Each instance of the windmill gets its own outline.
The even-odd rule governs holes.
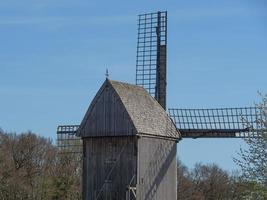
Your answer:
[[[191,109],[169,108],[167,110],[169,116],[175,126],[178,133],[176,136],[171,135],[170,138],[177,138],[177,140],[184,138],[241,138],[258,137],[257,132],[265,128],[259,122],[261,119],[261,111],[255,107],[244,107],[242,108],[224,108],[202,109]],[[136,85],[144,88],[161,106],[166,111],[166,106],[167,66],[167,12],[166,11],[138,15],[138,35],[136,65]],[[80,136],[83,136],[83,130],[86,125],[86,120],[89,114],[86,115],[81,125],[70,125],[58,126],[57,131],[57,142],[58,146],[63,152],[74,153],[82,153],[82,144]],[[125,144],[121,146],[120,150],[116,150],[118,155],[114,158],[107,154],[108,160],[103,168],[109,169],[103,172],[105,177],[102,185],[98,183],[97,189],[92,199],[109,199],[115,197],[104,195],[104,191],[113,191],[111,181],[117,182],[118,177],[114,176],[112,181],[111,178],[116,170],[118,164],[124,155],[125,150],[129,141]],[[143,173],[141,183],[146,176],[153,177],[160,172],[160,167],[157,167],[157,163],[161,163],[159,157],[166,162],[166,156],[173,151],[173,143],[158,144],[153,152],[155,160],[151,159]],[[135,190],[147,190],[142,188],[137,189],[137,182],[136,174],[128,176],[127,199],[135,199],[137,194]],[[119,83],[106,81],[98,93],[102,93],[107,88],[112,91],[118,92],[123,84]],[[157,189],[153,189],[149,188],[149,195],[147,198],[153,196]],[[129,86],[133,91],[138,92],[138,88]],[[88,112],[94,110],[90,106]],[[97,100],[93,100],[93,103],[97,104]],[[92,198],[86,196],[85,199],[90,199]],[[95,98],[102,96],[97,94]],[[90,135],[90,137],[96,137],[96,135]],[[127,111],[131,110],[131,105],[130,107]],[[127,104],[127,100],[123,103]],[[124,93],[128,91],[124,90]]]
[[[257,132],[263,128],[258,122],[261,118],[260,110],[255,107],[245,107],[241,108],[226,108],[204,109],[189,109],[169,108],[168,111],[170,116],[175,123],[177,128],[182,133],[182,138],[196,138],[200,137],[209,138],[238,138],[257,137]],[[160,104],[165,110],[166,108],[167,64],[167,11],[139,15],[138,22],[138,38],[137,45],[136,68],[136,85],[139,85],[145,88]],[[57,144],[60,149],[72,152],[81,152],[80,143],[80,138],[75,136],[77,130],[80,125],[62,125],[57,128]]]

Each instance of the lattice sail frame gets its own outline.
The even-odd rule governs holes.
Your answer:
[[[82,142],[81,138],[76,136],[76,133],[79,127],[79,125],[63,125],[57,127],[57,147],[59,148],[60,152],[69,153],[82,153]]]
[[[136,69],[136,84],[145,88],[149,93],[152,96],[161,104],[164,109],[166,108],[166,76],[167,52],[167,12],[165,11],[163,12],[158,12],[139,15],[138,24],[138,37],[137,46]]]
[[[264,117],[263,113],[261,109],[257,107],[245,107],[241,108],[226,108],[204,109],[183,109],[169,108],[169,115],[175,124],[177,129],[181,134],[182,138],[255,138],[259,136],[259,132],[263,131],[267,131],[266,128],[262,122]],[[82,141],[80,137],[75,136],[76,133],[80,125],[66,125],[64,126],[58,126],[57,131],[57,144],[59,148],[62,152],[71,153],[82,153]]]
[[[261,109],[254,107],[244,107],[242,108],[226,108],[204,109],[177,109],[173,108],[169,109],[169,115],[173,120],[176,125],[176,129],[180,131],[183,138],[213,137],[214,138],[218,137],[219,138],[227,137],[240,138],[249,138],[258,137],[260,131],[267,130],[261,122],[263,117]]]

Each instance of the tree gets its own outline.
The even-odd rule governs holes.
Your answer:
[[[60,199],[65,200],[80,199],[81,193],[81,161],[77,155],[65,154],[60,153],[50,140],[30,132],[19,134],[10,134],[0,131],[0,199],[7,200],[23,200]]]
[[[82,164],[81,157],[79,154],[71,153],[63,153],[59,152],[57,156],[57,160],[54,167],[53,172],[52,185],[53,190],[51,193],[51,199],[73,200],[72,199],[78,200],[82,198],[81,194],[82,170]]]
[[[240,158],[235,158],[234,160],[237,164],[241,168],[243,176],[246,180],[253,181],[255,181],[261,183],[267,187],[267,95],[263,96],[262,94],[262,102],[256,106],[259,108],[261,116],[262,116],[257,122],[259,127],[263,128],[257,132],[258,136],[258,137],[254,138],[250,138],[244,139],[248,146],[248,149],[240,148],[240,150],[238,154]]]
[[[205,165],[197,163],[194,168],[190,171],[178,160],[177,178],[178,182],[178,195],[177,200],[226,200],[224,199],[231,200],[236,200],[247,199],[242,197],[247,195],[246,191],[247,183],[244,183],[242,179],[236,173],[230,174],[226,171],[222,170],[220,167],[215,164],[211,164]]]
[[[0,138],[0,169],[1,167],[0,178],[1,182],[0,197],[3,197],[3,199],[36,199],[40,193],[42,189],[41,185],[43,180],[41,177],[44,177],[51,163],[53,162],[55,150],[50,140],[40,137],[39,137],[32,133],[28,132],[20,135],[12,134],[1,133]]]
[[[209,200],[218,199],[216,200],[225,199],[230,199],[229,196],[231,192],[231,180],[227,172],[218,167],[217,165],[213,164],[208,165],[196,164],[195,168],[192,170],[191,175],[193,183],[195,184],[196,190],[200,191],[205,200]]]
[[[257,105],[260,111],[261,118],[257,120],[257,124],[260,129],[257,133],[258,137],[244,139],[248,147],[247,149],[241,147],[238,153],[239,158],[234,158],[235,163],[241,168],[242,177],[246,183],[246,199],[267,199],[267,95],[262,95],[262,102]]]
[[[188,169],[185,165],[182,164],[180,160],[178,160],[177,163],[177,191],[178,195],[177,200],[204,200],[204,197],[200,191],[196,190],[196,187],[193,181],[190,173]]]

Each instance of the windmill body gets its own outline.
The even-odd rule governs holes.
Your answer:
[[[179,139],[180,135],[172,121],[164,110],[157,101],[153,98],[141,87],[124,83],[113,81],[107,79],[102,86],[91,103],[78,130],[77,135],[82,138],[83,144],[83,199],[89,200],[104,199],[136,199],[140,200],[151,199],[159,200],[164,199],[176,199],[177,195],[176,170],[177,172],[176,157],[176,143]]]
[[[169,115],[166,111],[167,61],[167,11],[159,12],[139,15],[138,26],[138,35],[136,69],[136,85],[107,80],[103,84],[93,100],[80,125],[74,125],[58,126],[57,132],[58,140],[58,146],[64,153],[79,153],[83,158],[83,199],[89,200],[130,199],[136,199],[141,200],[150,199],[160,200],[164,199],[175,200],[177,195],[176,172],[176,143],[182,138],[240,138],[257,137],[257,132],[264,128],[258,122],[262,117],[260,110],[254,107],[238,108],[190,109],[168,108]]]

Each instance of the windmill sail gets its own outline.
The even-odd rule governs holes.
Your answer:
[[[79,125],[62,125],[57,127],[57,146],[61,152],[68,153],[82,153],[82,143],[81,138],[76,136],[76,133],[79,127]]]
[[[245,107],[243,108],[226,108],[204,109],[177,109],[173,108],[169,109],[169,115],[173,120],[177,128],[180,132],[183,138],[197,138],[201,137],[208,138],[245,138],[258,137],[258,133],[264,129],[263,123],[261,123],[263,115],[260,109],[256,107]]]
[[[258,132],[267,131],[262,123],[263,119],[263,115],[262,110],[256,107],[245,107],[241,108],[225,108],[203,109],[185,109],[169,108],[169,115],[175,124],[177,129],[181,134],[182,138],[251,138],[255,138],[259,136]],[[82,153],[82,143],[81,138],[75,135],[80,125],[64,125],[62,126],[58,126],[57,131],[57,145],[59,149],[63,152],[68,153]]]
[[[138,24],[138,38],[137,47],[136,70],[136,84],[145,88],[149,93],[152,96],[157,100],[164,109],[166,109],[166,69],[167,61],[166,57],[167,43],[167,12],[165,11],[163,12],[158,12],[139,15]]]

